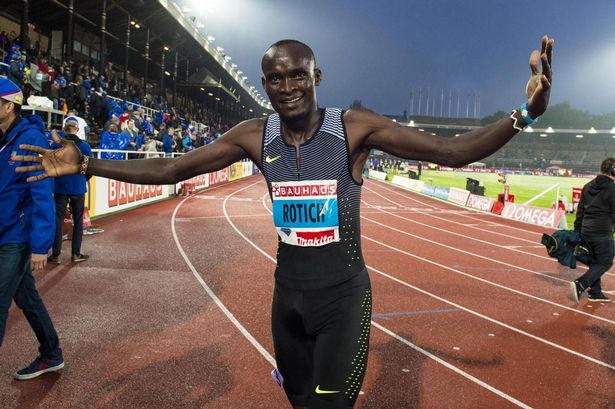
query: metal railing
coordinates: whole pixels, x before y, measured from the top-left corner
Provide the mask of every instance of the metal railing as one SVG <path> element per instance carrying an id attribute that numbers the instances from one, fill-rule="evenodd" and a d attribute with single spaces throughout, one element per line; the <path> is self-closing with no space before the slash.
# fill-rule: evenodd
<path id="1" fill-rule="evenodd" d="M 133 110 L 143 109 L 145 115 L 153 119 L 160 110 L 158 110 L 151 108 L 135 103 L 116 97 L 110 95 L 106 95 L 109 97 L 117 101 L 122 103 L 126 102 L 128 105 L 132 105 L 133 106 Z"/>
<path id="2" fill-rule="evenodd" d="M 122 154 L 124 160 L 134 159 L 153 158 L 163 158 L 168 156 L 165 152 L 155 151 L 132 151 L 122 150 L 100 149 L 92 149 L 93 154 L 94 158 L 101 159 L 101 154 L 106 153 Z M 170 157 L 174 157 L 184 155 L 184 153 L 172 152 Z M 120 159 L 114 159 L 117 160 L 122 160 Z"/>
<path id="3" fill-rule="evenodd" d="M 37 106 L 30 105 L 26 105 L 21 107 L 22 111 L 29 111 L 33 114 L 39 114 L 44 120 L 44 116 L 40 113 L 46 113 L 47 120 L 45 121 L 47 129 L 55 129 L 53 128 L 61 129 L 65 115 L 64 111 L 59 110 L 55 109 Z"/>

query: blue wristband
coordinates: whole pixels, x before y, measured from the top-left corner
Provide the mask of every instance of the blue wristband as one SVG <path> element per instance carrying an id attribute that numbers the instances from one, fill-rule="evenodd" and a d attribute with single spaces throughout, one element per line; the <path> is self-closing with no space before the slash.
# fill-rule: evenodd
<path id="1" fill-rule="evenodd" d="M 519 112 L 523 120 L 527 125 L 531 125 L 537 122 L 539 120 L 536 118 L 532 118 L 529 114 L 527 108 L 527 102 L 526 102 L 521 105 Z"/>

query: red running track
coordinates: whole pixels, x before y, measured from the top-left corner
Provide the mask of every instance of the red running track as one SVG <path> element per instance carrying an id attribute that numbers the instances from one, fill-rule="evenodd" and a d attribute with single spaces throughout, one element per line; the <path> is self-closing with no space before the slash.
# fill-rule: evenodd
<path id="1" fill-rule="evenodd" d="M 11 381 L 10 374 L 36 355 L 36 342 L 19 310 L 12 308 L 4 344 L 0 350 L 0 400 L 2 408 L 289 408 L 283 392 L 270 378 L 273 353 L 269 319 L 276 243 L 266 186 L 259 176 L 212 188 L 185 199 L 174 199 L 96 221 L 106 233 L 85 238 L 83 248 L 92 257 L 87 263 L 71 264 L 63 253 L 64 263 L 37 276 L 38 284 L 60 334 L 67 366 L 62 372 L 25 382 Z M 362 229 L 364 255 L 370 272 L 374 296 L 371 345 L 368 371 L 356 408 L 615 408 L 615 304 L 576 304 L 568 299 L 568 282 L 581 272 L 567 269 L 548 258 L 539 242 L 542 229 L 475 212 L 385 184 L 367 180 L 363 190 Z M 612 272 L 606 275 L 603 286 L 609 291 L 615 288 Z"/>

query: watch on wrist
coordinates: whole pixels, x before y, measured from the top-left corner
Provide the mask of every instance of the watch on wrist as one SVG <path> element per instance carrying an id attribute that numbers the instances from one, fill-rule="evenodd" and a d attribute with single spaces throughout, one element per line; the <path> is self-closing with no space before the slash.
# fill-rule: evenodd
<path id="1" fill-rule="evenodd" d="M 81 162 L 79 166 L 79 174 L 84 175 L 86 175 L 88 166 L 89 164 L 89 156 L 85 155 L 82 155 L 81 158 Z"/>

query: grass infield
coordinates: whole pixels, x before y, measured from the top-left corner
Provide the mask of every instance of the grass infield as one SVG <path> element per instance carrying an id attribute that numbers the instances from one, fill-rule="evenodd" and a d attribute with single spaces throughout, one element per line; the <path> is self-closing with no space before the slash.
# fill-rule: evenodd
<path id="1" fill-rule="evenodd" d="M 567 197 L 568 203 L 572 203 L 572 188 L 577 187 L 581 188 L 592 179 L 586 178 L 522 175 L 508 174 L 506 179 L 510 189 L 510 194 L 514 195 L 514 203 L 524 203 L 559 182 L 560 195 Z M 477 179 L 485 188 L 485 196 L 496 199 L 498 194 L 504 193 L 504 184 L 498 182 L 498 174 L 492 173 L 438 171 L 428 170 L 422 172 L 420 180 L 438 187 L 453 187 L 465 189 L 467 178 Z M 532 206 L 550 208 L 556 199 L 557 187 L 531 203 Z M 573 227 L 575 215 L 566 213 L 569 228 Z M 389 180 L 393 178 L 393 173 L 389 173 Z"/>

